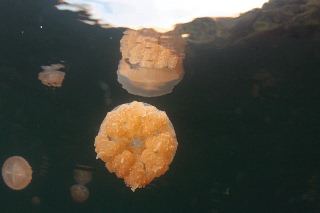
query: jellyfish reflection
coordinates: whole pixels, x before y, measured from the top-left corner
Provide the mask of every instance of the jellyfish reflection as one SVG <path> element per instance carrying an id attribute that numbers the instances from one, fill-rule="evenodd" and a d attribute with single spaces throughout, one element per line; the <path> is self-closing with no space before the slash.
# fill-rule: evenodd
<path id="1" fill-rule="evenodd" d="M 95 150 L 97 153 L 97 157 L 104 161 L 108 170 L 115 173 L 119 178 L 123 178 L 125 182 L 134 192 L 136 188 L 141 188 L 148 184 L 156 177 L 163 175 L 168 169 L 174 157 L 178 145 L 173 127 L 165 112 L 161 111 L 154 107 L 143 103 L 135 101 L 131 103 L 121 105 L 112 111 L 108 113 L 101 125 L 100 130 L 95 140 Z"/>
<path id="2" fill-rule="evenodd" d="M 90 182 L 91 182 L 92 178 L 92 167 L 81 165 L 77 165 L 77 167 L 74 171 L 74 178 L 77 183 L 84 185 Z"/>

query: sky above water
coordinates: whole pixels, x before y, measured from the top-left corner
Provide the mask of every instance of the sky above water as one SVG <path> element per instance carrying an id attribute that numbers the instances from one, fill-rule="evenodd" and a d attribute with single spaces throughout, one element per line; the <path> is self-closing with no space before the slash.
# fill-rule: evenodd
<path id="1" fill-rule="evenodd" d="M 175 24 L 189 22 L 198 17 L 236 17 L 241 13 L 246 12 L 255 8 L 260 8 L 267 0 L 248 0 L 244 1 L 234 0 L 210 0 L 212 1 L 204 0 L 139 0 L 86 0 L 65 0 L 62 4 L 55 6 L 60 10 L 65 10 L 78 11 L 83 10 L 87 11 L 91 19 L 98 20 L 98 23 L 102 25 L 111 25 L 115 27 L 122 27 L 135 29 L 148 28 L 153 28 L 159 31 L 167 31 L 173 28 Z"/>

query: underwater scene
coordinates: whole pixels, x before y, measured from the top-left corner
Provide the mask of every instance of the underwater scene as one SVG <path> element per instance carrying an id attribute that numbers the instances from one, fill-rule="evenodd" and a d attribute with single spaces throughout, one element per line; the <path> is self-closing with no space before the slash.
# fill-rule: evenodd
<path id="1" fill-rule="evenodd" d="M 225 1 L 243 11 L 234 17 L 232 12 L 223 13 L 205 1 L 110 0 L 2 0 L 0 5 L 0 161 L 2 172 L 0 183 L 0 213 L 12 213 L 111 212 L 210 213 L 320 213 L 320 0 L 268 0 L 246 7 L 234 0 Z M 209 9 L 215 9 L 216 15 Z"/>

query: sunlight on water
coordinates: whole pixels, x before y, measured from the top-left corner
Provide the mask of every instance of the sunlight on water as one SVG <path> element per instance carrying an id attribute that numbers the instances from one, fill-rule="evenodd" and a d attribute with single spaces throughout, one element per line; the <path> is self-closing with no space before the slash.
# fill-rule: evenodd
<path id="1" fill-rule="evenodd" d="M 148 0 L 138 0 L 134 1 L 128 0 L 75 0 L 65 0 L 64 3 L 56 6 L 59 10 L 82 11 L 86 11 L 91 19 L 96 20 L 99 25 L 106 25 L 114 27 L 122 27 L 134 29 L 153 28 L 160 32 L 164 32 L 173 29 L 175 24 L 189 22 L 198 17 L 236 17 L 241 13 L 246 12 L 252 9 L 261 7 L 267 0 L 248 0 L 244 1 L 234 0 L 209 1 L 205 0 L 196 0 L 192 1 L 188 0 Z M 95 22 L 85 22 L 91 24 Z"/>

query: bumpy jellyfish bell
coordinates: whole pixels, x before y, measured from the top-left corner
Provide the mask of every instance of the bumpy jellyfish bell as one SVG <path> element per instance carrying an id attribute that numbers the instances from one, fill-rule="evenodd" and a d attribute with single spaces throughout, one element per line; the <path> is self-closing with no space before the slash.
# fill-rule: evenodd
<path id="1" fill-rule="evenodd" d="M 143 103 L 135 101 L 131 103 L 121 105 L 108 113 L 101 125 L 100 130 L 95 140 L 95 150 L 98 158 L 104 161 L 108 170 L 115 173 L 119 178 L 123 178 L 126 185 L 130 187 L 134 192 L 136 188 L 140 188 L 150 183 L 153 179 L 162 175 L 168 170 L 176 152 L 178 144 L 173 127 L 165 112 L 161 111 L 154 107 Z"/>

